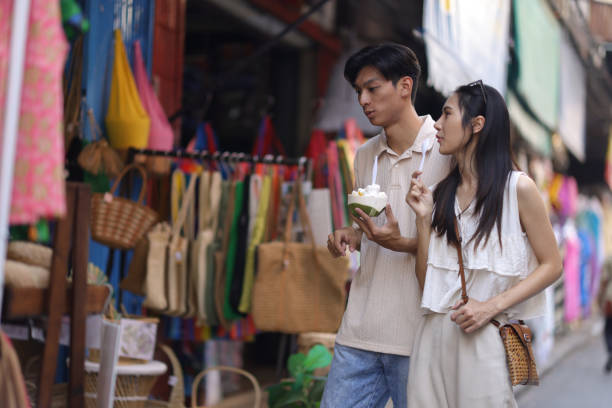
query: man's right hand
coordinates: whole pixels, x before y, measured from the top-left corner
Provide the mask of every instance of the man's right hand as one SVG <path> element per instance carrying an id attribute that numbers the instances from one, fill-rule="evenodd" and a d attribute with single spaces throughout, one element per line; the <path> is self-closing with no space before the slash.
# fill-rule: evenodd
<path id="1" fill-rule="evenodd" d="M 344 227 L 346 228 L 339 229 L 330 234 L 329 233 L 327 244 L 329 252 L 335 257 L 345 256 L 347 245 L 351 253 L 352 252 L 359 249 L 360 247 L 362 232 L 352 227 Z"/>

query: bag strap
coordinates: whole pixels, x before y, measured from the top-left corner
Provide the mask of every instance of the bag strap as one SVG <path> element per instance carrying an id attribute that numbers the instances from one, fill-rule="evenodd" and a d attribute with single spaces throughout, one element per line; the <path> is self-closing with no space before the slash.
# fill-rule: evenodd
<path id="1" fill-rule="evenodd" d="M 313 251 L 313 255 L 316 259 L 316 244 L 312 230 L 310 219 L 306 207 L 305 201 L 302 190 L 302 181 L 301 177 L 297 177 L 295 183 L 291 200 L 287 214 L 287 218 L 285 226 L 284 239 L 283 263 L 286 267 L 288 259 L 288 243 L 290 242 L 293 223 L 293 213 L 295 209 L 295 203 L 298 202 L 298 211 L 299 217 L 305 232 L 312 245 Z"/>
<path id="2" fill-rule="evenodd" d="M 458 223 L 456 216 L 454 219 L 454 226 L 455 232 L 458 242 L 455 246 L 457 251 L 459 268 L 459 272 L 461 280 L 461 286 L 462 290 L 461 297 L 466 305 L 469 299 L 467 293 L 465 279 L 464 265 L 461 247 L 462 242 L 462 238 L 459 232 Z"/>
<path id="3" fill-rule="evenodd" d="M 185 223 L 187 217 L 187 213 L 192 202 L 195 191 L 196 182 L 198 177 L 194 173 L 190 179 L 187 191 L 181 203 L 180 209 L 175 223 L 174 224 L 172 230 L 172 235 L 177 236 L 180 232 Z"/>
<path id="4" fill-rule="evenodd" d="M 114 195 L 118 187 L 120 182 L 127 173 L 131 170 L 136 170 L 140 172 L 143 181 L 142 185 L 137 202 L 138 204 L 142 205 L 144 200 L 145 193 L 146 193 L 145 189 L 147 182 L 147 176 L 145 171 L 143 167 L 137 164 L 130 164 L 123 169 L 116 179 L 110 191 L 110 195 Z"/>

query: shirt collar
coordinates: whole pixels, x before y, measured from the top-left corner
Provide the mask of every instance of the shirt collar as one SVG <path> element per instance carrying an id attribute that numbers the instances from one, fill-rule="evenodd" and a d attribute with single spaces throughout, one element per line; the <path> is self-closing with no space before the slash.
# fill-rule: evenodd
<path id="1" fill-rule="evenodd" d="M 430 115 L 426 115 L 419 117 L 423 122 L 412 146 L 403 153 L 408 155 L 410 157 L 413 152 L 423 153 L 422 150 L 422 144 L 423 140 L 435 137 L 435 130 L 433 126 L 434 122 Z M 382 128 L 375 152 L 375 156 L 379 156 L 383 152 L 387 152 L 390 154 L 397 155 L 388 145 L 385 131 Z M 433 147 L 433 143 L 431 143 L 428 149 L 429 151 Z"/>

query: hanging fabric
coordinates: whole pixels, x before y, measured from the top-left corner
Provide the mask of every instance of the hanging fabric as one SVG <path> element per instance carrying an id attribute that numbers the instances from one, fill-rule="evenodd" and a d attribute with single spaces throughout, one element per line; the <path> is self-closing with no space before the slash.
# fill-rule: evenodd
<path id="1" fill-rule="evenodd" d="M 259 203 L 252 233 L 250 236 L 250 242 L 247 250 L 244 277 L 244 281 L 238 310 L 242 313 L 246 313 L 250 312 L 251 308 L 252 291 L 255 273 L 255 253 L 257 246 L 264 240 L 266 225 L 266 219 L 271 198 L 271 194 L 272 177 L 268 175 L 264 177 Z"/>
<path id="2" fill-rule="evenodd" d="M 330 190 L 332 201 L 332 211 L 335 228 L 337 229 L 341 228 L 347 224 L 347 217 L 345 209 L 342 184 L 340 173 L 338 153 L 337 145 L 335 141 L 330 141 L 327 150 L 328 176 L 328 183 Z"/>
<path id="3" fill-rule="evenodd" d="M 267 154 L 279 154 L 285 156 L 286 154 L 283 146 L 275 131 L 270 117 L 266 114 L 263 118 L 260 124 L 257 138 L 254 146 L 252 150 L 252 156 L 263 156 Z"/>
<path id="4" fill-rule="evenodd" d="M 246 259 L 247 253 L 247 246 L 249 238 L 248 232 L 249 226 L 250 197 L 251 175 L 247 174 L 243 183 L 243 189 L 241 210 L 238 219 L 236 229 L 237 238 L 236 249 L 236 259 L 233 274 L 230 283 L 229 295 L 227 301 L 228 307 L 235 318 L 240 318 L 244 314 L 238 311 L 244 284 Z"/>
<path id="5" fill-rule="evenodd" d="M 240 315 L 234 312 L 230 304 L 230 295 L 236 262 L 237 255 L 238 233 L 238 224 L 242 210 L 243 205 L 244 185 L 244 181 L 235 181 L 234 203 L 233 212 L 231 219 L 231 224 L 229 232 L 229 239 L 226 256 L 225 265 L 225 278 L 223 302 L 223 313 L 226 320 L 229 321 L 240 318 Z"/>
<path id="6" fill-rule="evenodd" d="M 21 98 L 18 134 L 16 146 L 11 206 L 9 224 L 32 224 L 42 217 L 60 217 L 66 212 L 64 165 L 63 105 L 62 76 L 68 46 L 62 29 L 59 2 L 51 2 L 44 0 L 32 0 L 30 9 L 29 28 L 25 49 L 24 72 Z M 9 49 L 14 1 L 0 1 L 0 96 L 0 128 L 3 124 L 7 73 L 9 57 Z"/>
<path id="7" fill-rule="evenodd" d="M 197 317 L 200 323 L 205 323 L 209 321 L 206 308 L 206 303 L 208 275 L 213 275 L 215 272 L 209 269 L 208 255 L 209 249 L 213 242 L 214 236 L 218 222 L 218 215 L 221 196 L 221 175 L 217 172 L 211 172 L 205 171 L 200 178 L 198 209 L 198 221 L 199 225 L 197 239 L 193 246 L 192 260 L 195 265 L 195 274 L 192 281 L 193 288 L 192 292 L 195 296 L 196 300 Z"/>
<path id="8" fill-rule="evenodd" d="M 108 109 L 105 122 L 111 145 L 118 149 L 126 149 L 130 147 L 141 148 L 147 147 L 151 122 L 143 106 L 130 68 L 120 30 L 114 30 L 115 52 Z"/>
<path id="9" fill-rule="evenodd" d="M 73 138 L 79 135 L 80 131 L 80 119 L 81 99 L 83 52 L 83 36 L 79 36 L 73 44 L 70 58 L 67 78 L 64 81 L 64 140 L 65 146 L 69 146 Z"/>
<path id="10" fill-rule="evenodd" d="M 236 181 L 228 181 L 228 196 L 226 204 L 224 208 L 225 212 L 220 220 L 221 224 L 219 230 L 220 236 L 218 250 L 214 253 L 215 271 L 215 292 L 214 296 L 215 302 L 215 306 L 220 325 L 224 327 L 230 327 L 224 313 L 224 306 L 226 279 L 226 264 L 235 205 Z"/>
<path id="11" fill-rule="evenodd" d="M 173 147 L 173 140 L 174 138 L 173 131 L 165 113 L 149 81 L 142 55 L 140 41 L 136 40 L 134 43 L 134 77 L 142 104 L 150 119 L 150 129 L 147 148 L 157 150 L 170 151 Z"/>

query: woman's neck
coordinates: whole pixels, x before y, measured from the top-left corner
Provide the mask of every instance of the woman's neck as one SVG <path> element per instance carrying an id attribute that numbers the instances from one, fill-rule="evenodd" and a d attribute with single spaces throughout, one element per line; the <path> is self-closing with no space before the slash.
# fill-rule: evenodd
<path id="1" fill-rule="evenodd" d="M 460 186 L 466 192 L 471 192 L 475 195 L 478 184 L 478 173 L 476 168 L 473 148 L 468 148 L 467 151 L 461 152 L 456 154 L 455 157 L 461 177 Z"/>

